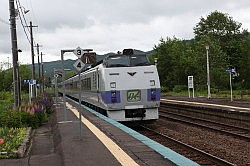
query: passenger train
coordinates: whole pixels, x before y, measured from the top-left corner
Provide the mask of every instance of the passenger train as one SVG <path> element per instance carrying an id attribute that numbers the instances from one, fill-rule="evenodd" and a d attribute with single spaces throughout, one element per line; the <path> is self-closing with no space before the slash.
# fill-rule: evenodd
<path id="1" fill-rule="evenodd" d="M 74 97 L 78 99 L 79 90 L 81 89 L 81 99 L 82 103 L 87 105 L 110 118 L 117 121 L 132 121 L 151 120 L 155 120 L 159 118 L 158 112 L 158 108 L 160 105 L 160 83 L 156 65 L 150 65 L 145 53 L 136 52 L 134 49 L 125 49 L 121 52 L 107 56 L 101 61 L 94 66 L 84 71 L 80 74 L 80 82 L 79 80 L 79 76 L 77 75 L 65 80 L 65 88 L 66 95 Z"/>

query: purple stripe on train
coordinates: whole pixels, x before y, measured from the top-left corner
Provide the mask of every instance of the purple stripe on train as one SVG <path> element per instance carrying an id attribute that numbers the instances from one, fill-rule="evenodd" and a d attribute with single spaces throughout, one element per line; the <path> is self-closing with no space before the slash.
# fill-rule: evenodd
<path id="1" fill-rule="evenodd" d="M 103 101 L 104 101 L 105 104 L 119 103 L 121 102 L 120 95 L 120 91 L 108 91 L 104 92 L 101 92 L 101 96 Z"/>
<path id="2" fill-rule="evenodd" d="M 147 92 L 147 101 L 160 101 L 160 89 L 148 89 Z"/>

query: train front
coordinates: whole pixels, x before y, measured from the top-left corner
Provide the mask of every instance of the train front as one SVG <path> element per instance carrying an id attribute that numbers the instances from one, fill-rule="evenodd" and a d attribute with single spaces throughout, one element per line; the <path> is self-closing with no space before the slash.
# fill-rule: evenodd
<path id="1" fill-rule="evenodd" d="M 123 51 L 123 53 L 112 55 L 105 58 L 103 62 L 102 79 L 104 88 L 102 86 L 101 96 L 103 104 L 105 104 L 107 112 L 107 116 L 114 120 L 121 121 L 153 120 L 159 119 L 158 112 L 158 108 L 160 105 L 160 84 L 157 69 L 155 65 L 150 65 L 150 64 L 145 54 L 139 53 L 134 53 L 134 50 L 128 49 Z"/>

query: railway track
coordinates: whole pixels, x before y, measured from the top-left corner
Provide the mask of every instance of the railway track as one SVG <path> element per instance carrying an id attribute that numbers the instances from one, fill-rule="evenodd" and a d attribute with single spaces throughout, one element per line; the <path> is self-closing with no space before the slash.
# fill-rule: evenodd
<path id="1" fill-rule="evenodd" d="M 179 153 L 196 162 L 201 165 L 207 165 L 211 166 L 212 165 L 217 165 L 215 166 L 221 165 L 226 166 L 224 165 L 233 166 L 234 164 L 206 152 L 196 148 L 192 146 L 175 139 L 166 135 L 161 133 L 142 125 L 140 125 L 140 128 L 142 129 L 135 129 L 139 132 L 140 132 L 150 138 L 157 141 L 166 146 Z"/>
<path id="2" fill-rule="evenodd" d="M 248 141 L 250 141 L 250 129 L 242 127 L 235 126 L 228 124 L 200 118 L 171 112 L 167 112 L 166 110 L 162 109 L 160 111 L 159 109 L 160 117 L 161 118 L 168 119 L 173 121 L 177 121 L 183 123 L 185 123 L 191 125 L 196 126 L 210 130 L 220 133 L 232 136 L 233 137 Z"/>

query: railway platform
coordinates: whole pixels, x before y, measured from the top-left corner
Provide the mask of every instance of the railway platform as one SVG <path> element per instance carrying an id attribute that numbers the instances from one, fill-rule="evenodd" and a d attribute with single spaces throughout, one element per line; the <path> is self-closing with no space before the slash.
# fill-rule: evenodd
<path id="1" fill-rule="evenodd" d="M 234 123 L 241 124 L 246 126 L 250 126 L 250 100 L 244 99 L 236 99 L 233 101 L 227 98 L 211 98 L 209 99 L 204 97 L 200 97 L 190 98 L 183 96 L 162 96 L 161 99 L 161 106 L 165 107 L 166 108 L 170 111 L 180 112 L 184 114 L 196 116 L 210 119 L 210 120 L 231 122 L 229 123 L 234 124 L 236 124 Z"/>
<path id="2" fill-rule="evenodd" d="M 65 166 L 89 165 L 103 165 L 101 166 L 110 165 L 137 165 L 148 166 L 171 165 L 199 165 L 194 162 L 163 146 L 147 138 L 115 121 L 95 112 L 88 108 L 79 107 L 74 101 L 68 100 L 67 102 L 66 121 L 65 118 L 65 114 L 63 110 L 63 104 L 61 101 L 57 106 L 57 124 L 60 136 L 60 141 L 59 148 L 62 153 L 62 161 Z M 81 132 L 80 131 L 79 114 L 80 109 L 82 123 Z"/>
<path id="3" fill-rule="evenodd" d="M 0 160 L 0 166 L 57 166 L 78 166 L 82 165 L 91 166 L 118 166 L 122 165 L 129 166 L 160 166 L 164 165 L 168 166 L 177 165 L 194 166 L 198 164 L 173 151 L 170 149 L 161 145 L 115 121 L 95 112 L 88 108 L 83 107 L 79 108 L 78 103 L 67 99 L 67 108 L 64 112 L 64 105 L 60 97 L 58 101 L 55 105 L 56 110 L 52 122 L 43 126 L 36 130 L 33 138 L 31 150 L 27 157 L 19 159 L 9 159 Z M 81 121 L 82 125 L 80 129 L 79 111 L 81 114 Z"/>
<path id="4" fill-rule="evenodd" d="M 187 96 L 172 96 L 164 95 L 162 96 L 161 97 L 161 102 L 172 103 L 174 103 L 182 105 L 189 105 L 202 107 L 207 108 L 214 108 L 224 110 L 232 111 L 245 112 L 249 112 L 250 114 L 250 100 L 244 99 L 235 99 L 232 101 L 228 98 L 217 98 L 211 97 L 213 98 L 199 97 L 190 98 Z"/>

